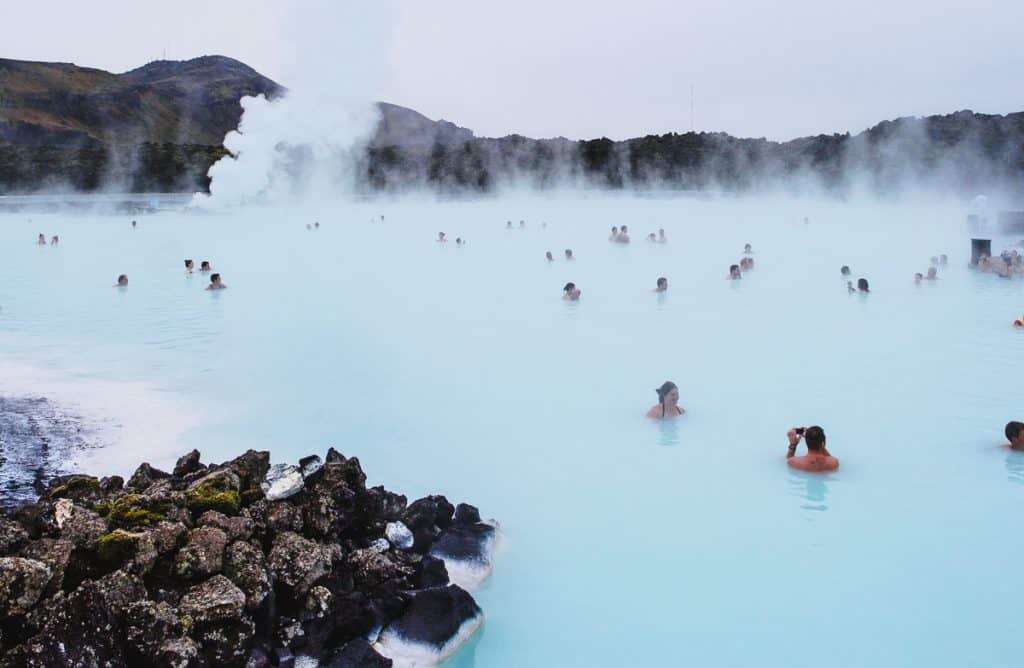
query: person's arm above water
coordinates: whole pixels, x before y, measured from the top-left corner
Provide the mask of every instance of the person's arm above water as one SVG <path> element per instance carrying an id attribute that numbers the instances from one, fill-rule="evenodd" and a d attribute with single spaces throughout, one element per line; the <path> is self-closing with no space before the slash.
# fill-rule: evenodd
<path id="1" fill-rule="evenodd" d="M 800 440 L 800 435 L 798 435 L 794 427 L 787 432 L 787 437 L 789 441 L 789 446 L 787 452 L 786 459 L 789 460 L 793 458 Z"/>

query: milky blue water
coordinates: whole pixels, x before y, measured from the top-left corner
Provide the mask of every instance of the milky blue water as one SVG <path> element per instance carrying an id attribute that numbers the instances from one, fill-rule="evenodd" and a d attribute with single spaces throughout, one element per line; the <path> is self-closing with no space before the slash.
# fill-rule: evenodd
<path id="1" fill-rule="evenodd" d="M 124 215 L 0 214 L 0 343 L 5 361 L 73 371 L 78 379 L 151 384 L 206 411 L 203 422 L 181 435 L 177 453 L 156 452 L 141 442 L 123 452 L 126 471 L 145 457 L 169 466 L 178 453 L 197 446 L 208 461 L 229 458 L 245 448 L 269 449 L 277 462 L 334 447 L 360 458 L 371 482 L 417 497 L 431 492 L 474 504 L 504 527 L 505 541 L 492 578 L 476 596 L 488 615 L 483 633 L 452 661 L 458 666 L 758 665 L 762 666 L 1019 665 L 1024 645 L 1017 623 L 1024 581 L 1018 576 L 1024 456 L 999 449 L 1006 420 L 1021 419 L 1024 334 L 1009 324 L 1024 313 L 1024 281 L 971 273 L 964 206 L 956 202 L 850 204 L 792 200 L 582 196 L 454 202 L 412 201 L 244 210 L 231 214 L 162 213 L 140 217 L 134 232 Z M 796 474 L 784 465 L 787 427 L 822 424 L 842 468 L 827 477 Z M 664 424 L 642 418 L 665 379 L 678 383 L 687 416 Z M 204 276 L 183 274 L 183 258 L 210 259 L 230 289 L 204 293 Z M 838 270 L 843 263 L 871 281 L 871 295 L 848 295 Z M 950 255 L 938 281 L 915 286 L 911 277 L 940 252 Z M 723 280 L 749 241 L 757 267 L 737 283 Z M 629 247 L 607 243 L 609 227 L 626 223 L 634 234 Z M 571 279 L 583 290 L 580 303 L 563 303 L 560 288 Z M 62 237 L 58 248 L 35 246 L 39 232 Z M 665 246 L 642 241 L 660 226 L 669 236 Z M 668 294 L 651 293 L 658 275 L 669 279 Z M 128 289 L 111 288 L 119 272 L 129 274 Z M 444 246 L 433 241 L 440 229 L 452 240 Z"/>

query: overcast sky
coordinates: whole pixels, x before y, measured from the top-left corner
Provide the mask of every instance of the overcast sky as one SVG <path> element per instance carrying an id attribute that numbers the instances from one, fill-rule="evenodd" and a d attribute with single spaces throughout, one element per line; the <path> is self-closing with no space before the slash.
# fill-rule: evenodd
<path id="1" fill-rule="evenodd" d="M 285 85 L 314 80 L 326 85 L 352 84 L 363 94 L 414 108 L 432 118 L 445 118 L 489 137 L 515 133 L 538 137 L 624 137 L 691 129 L 691 85 L 694 93 L 694 128 L 781 140 L 821 132 L 857 132 L 883 119 L 969 109 L 990 114 L 1024 110 L 1024 50 L 1020 43 L 1024 14 L 1023 0 L 861 0 L 841 3 L 828 0 L 627 0 L 520 0 L 500 3 L 483 0 L 293 0 L 178 0 L 171 4 L 135 0 L 35 0 L 28 2 L 0 1 L 0 57 L 67 62 L 121 72 L 162 57 L 184 59 L 207 54 L 231 55 Z"/>

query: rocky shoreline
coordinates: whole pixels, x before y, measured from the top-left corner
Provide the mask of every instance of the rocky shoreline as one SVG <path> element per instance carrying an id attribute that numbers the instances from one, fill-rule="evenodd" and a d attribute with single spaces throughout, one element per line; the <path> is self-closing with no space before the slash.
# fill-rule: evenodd
<path id="1" fill-rule="evenodd" d="M 444 496 L 429 496 L 412 502 L 379 486 L 368 488 L 359 461 L 331 449 L 322 461 L 318 455 L 301 459 L 298 466 L 270 465 L 269 452 L 250 451 L 221 465 L 203 465 L 196 450 L 180 458 L 171 474 L 142 463 L 126 483 L 121 477 L 59 476 L 36 501 L 7 510 L 0 519 L 0 666 L 267 666 L 293 666 L 305 656 L 326 667 L 430 665 L 446 659 L 481 626 L 484 614 L 466 588 L 488 576 L 498 528 L 467 504 L 452 505 Z"/>

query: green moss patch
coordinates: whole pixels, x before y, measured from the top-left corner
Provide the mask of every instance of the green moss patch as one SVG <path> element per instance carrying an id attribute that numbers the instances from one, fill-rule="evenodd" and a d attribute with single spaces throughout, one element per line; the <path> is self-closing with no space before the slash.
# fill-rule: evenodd
<path id="1" fill-rule="evenodd" d="M 108 518 L 112 527 L 127 529 L 150 527 L 167 518 L 166 514 L 171 508 L 173 504 L 169 499 L 156 499 L 138 494 L 129 494 L 116 499 L 109 504 Z"/>

